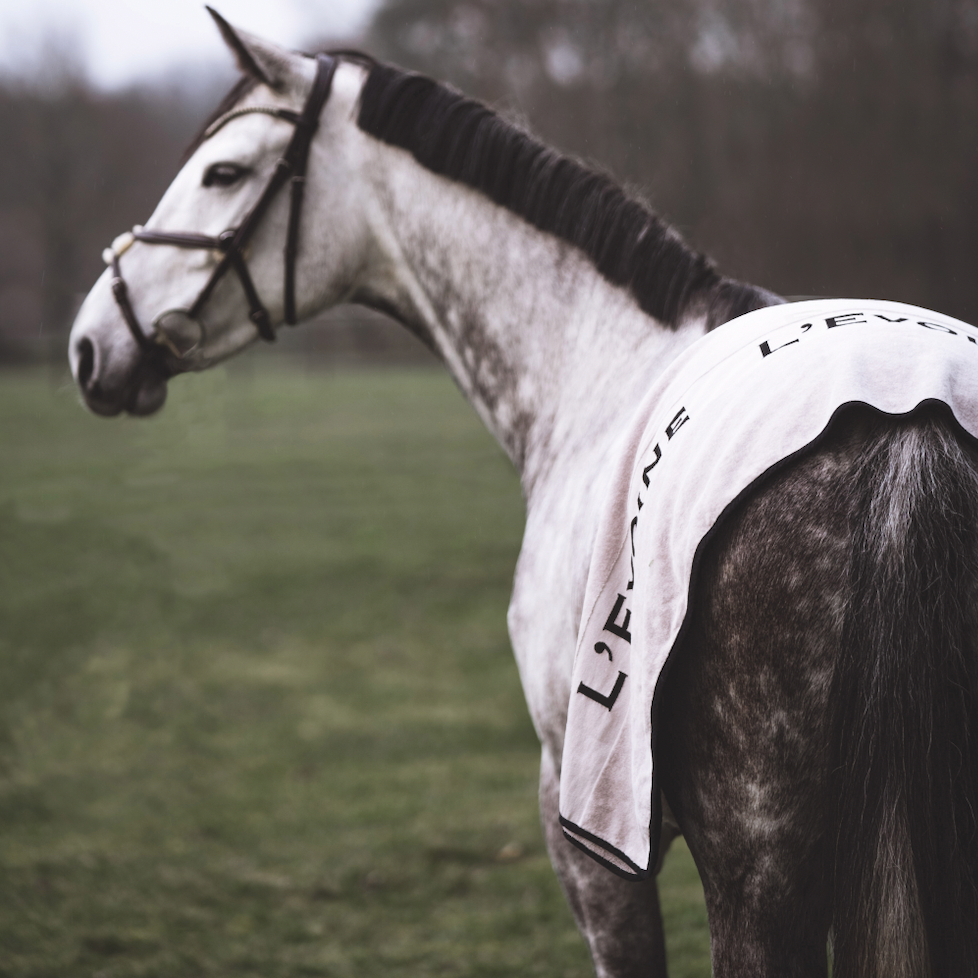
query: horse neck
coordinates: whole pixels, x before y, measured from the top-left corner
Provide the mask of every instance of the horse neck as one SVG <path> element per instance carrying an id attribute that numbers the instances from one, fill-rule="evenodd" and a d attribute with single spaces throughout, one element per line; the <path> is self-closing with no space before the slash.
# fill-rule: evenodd
<path id="1" fill-rule="evenodd" d="M 552 235 L 540 231 L 476 191 L 425 170 L 404 151 L 375 144 L 382 164 L 374 168 L 372 231 L 374 257 L 352 299 L 388 311 L 422 337 L 445 362 L 454 379 L 518 469 L 528 501 L 547 475 L 564 469 L 563 463 L 606 447 L 617 423 L 634 407 L 644 386 L 686 345 L 705 331 L 702 319 L 677 330 L 666 329 L 640 310 L 630 293 L 607 282 L 583 253 Z"/>

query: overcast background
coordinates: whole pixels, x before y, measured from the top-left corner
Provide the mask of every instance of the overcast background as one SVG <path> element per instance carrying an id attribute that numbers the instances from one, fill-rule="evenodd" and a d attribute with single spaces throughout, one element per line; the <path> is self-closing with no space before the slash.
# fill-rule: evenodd
<path id="1" fill-rule="evenodd" d="M 0 65 L 5 75 L 31 75 L 38 69 L 38 56 L 52 40 L 73 51 L 95 85 L 108 90 L 172 75 L 174 70 L 207 66 L 222 70 L 227 64 L 226 52 L 200 0 L 44 0 L 0 0 Z M 311 37 L 352 37 L 362 32 L 379 0 L 217 0 L 211 5 L 231 21 L 288 47 L 299 47 Z"/>
<path id="2" fill-rule="evenodd" d="M 541 138 L 611 172 L 648 200 L 696 246 L 714 257 L 724 272 L 790 295 L 880 296 L 918 303 L 978 322 L 978 0 L 335 0 L 224 0 L 217 5 L 233 23 L 291 47 L 359 46 L 378 56 L 447 80 L 533 128 Z M 63 364 L 65 335 L 79 301 L 99 273 L 101 248 L 122 230 L 145 219 L 176 171 L 183 147 L 235 76 L 230 59 L 202 5 L 192 0 L 155 3 L 118 0 L 0 0 L 0 361 L 12 363 L 48 356 Z M 374 320 L 365 326 L 343 312 L 345 342 L 393 350 Z M 303 355 L 332 354 L 336 328 L 296 330 Z M 416 355 L 410 345 L 392 354 Z"/>

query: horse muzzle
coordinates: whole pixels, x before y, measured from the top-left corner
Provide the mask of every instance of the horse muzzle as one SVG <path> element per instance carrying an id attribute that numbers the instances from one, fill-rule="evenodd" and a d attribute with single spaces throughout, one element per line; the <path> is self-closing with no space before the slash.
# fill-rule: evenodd
<path id="1" fill-rule="evenodd" d="M 161 349 L 159 356 L 134 347 L 128 342 L 120 348 L 118 337 L 128 338 L 125 332 L 106 333 L 96 328 L 80 328 L 77 322 L 70 341 L 70 361 L 73 374 L 87 406 L 93 413 L 107 417 L 115 416 L 125 411 L 131 415 L 146 416 L 158 411 L 166 400 L 168 380 L 174 373 Z"/>

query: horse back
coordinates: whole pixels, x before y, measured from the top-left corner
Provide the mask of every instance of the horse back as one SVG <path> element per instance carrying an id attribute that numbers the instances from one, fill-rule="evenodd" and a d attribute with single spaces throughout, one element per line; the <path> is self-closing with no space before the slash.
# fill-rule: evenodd
<path id="1" fill-rule="evenodd" d="M 827 937 L 832 930 L 835 978 L 978 974 L 978 844 L 975 735 L 978 693 L 978 453 L 942 408 L 923 408 L 907 419 L 885 418 L 865 408 L 850 408 L 836 419 L 820 445 L 766 481 L 729 517 L 706 551 L 695 585 L 689 632 L 674 657 L 663 698 L 656 763 L 664 792 L 686 836 L 704 880 L 716 975 L 825 975 Z"/>

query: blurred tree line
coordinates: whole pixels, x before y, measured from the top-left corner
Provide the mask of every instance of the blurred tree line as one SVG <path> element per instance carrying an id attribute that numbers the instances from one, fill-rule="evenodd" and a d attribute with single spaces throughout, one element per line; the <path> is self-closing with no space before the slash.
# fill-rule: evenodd
<path id="1" fill-rule="evenodd" d="M 560 148 L 606 168 L 646 198 L 727 272 L 786 294 L 880 296 L 920 303 L 978 323 L 978 0 L 386 0 L 359 44 L 373 54 L 450 81 L 469 94 L 488 100 Z M 54 85 L 0 85 L 0 353 L 8 356 L 42 336 L 61 346 L 76 303 L 100 271 L 100 250 L 117 232 L 145 218 L 176 170 L 182 149 L 205 110 L 185 89 L 98 94 L 76 76 Z"/>
<path id="2" fill-rule="evenodd" d="M 717 259 L 724 271 L 790 295 L 881 296 L 932 306 L 975 323 L 978 314 L 978 0 L 463 0 L 389 0 L 372 25 L 369 49 L 391 60 L 450 80 L 463 90 L 509 107 L 546 140 L 605 167 L 643 194 L 697 246 Z"/>
<path id="3" fill-rule="evenodd" d="M 36 77 L 0 81 L 0 358 L 7 361 L 49 355 L 64 358 L 65 336 L 80 300 L 103 269 L 100 252 L 117 234 L 146 217 L 176 172 L 181 153 L 206 110 L 185 89 L 162 87 L 103 93 L 94 89 L 70 60 L 57 60 L 62 51 L 54 49 L 52 62 L 42 66 Z"/>

